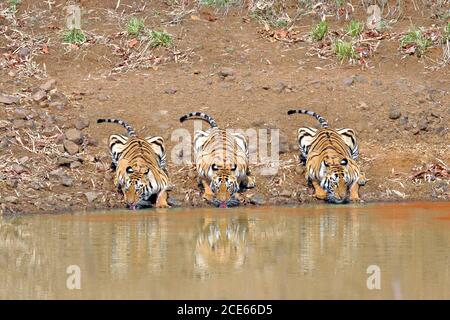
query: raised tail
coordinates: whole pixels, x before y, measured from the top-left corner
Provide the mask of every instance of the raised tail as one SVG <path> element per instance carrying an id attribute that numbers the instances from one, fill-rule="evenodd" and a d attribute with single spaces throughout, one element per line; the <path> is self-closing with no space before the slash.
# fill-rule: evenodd
<path id="1" fill-rule="evenodd" d="M 294 113 L 306 114 L 314 117 L 318 120 L 322 127 L 323 128 L 328 128 L 328 124 L 326 120 L 323 117 L 316 113 L 315 112 L 302 109 L 297 109 L 299 110 L 290 110 L 286 113 L 289 115 L 296 114 Z"/>
<path id="2" fill-rule="evenodd" d="M 123 121 L 118 119 L 99 119 L 98 118 L 97 123 L 106 123 L 104 122 L 113 123 L 119 124 L 126 128 L 127 131 L 129 136 L 131 137 L 135 137 L 136 135 L 136 133 L 132 127 Z"/>
<path id="3" fill-rule="evenodd" d="M 209 123 L 211 127 L 217 127 L 217 124 L 213 118 L 206 114 L 201 112 L 192 112 L 184 115 L 180 118 L 180 122 L 183 122 L 189 119 L 194 118 L 198 118 L 205 121 Z"/>

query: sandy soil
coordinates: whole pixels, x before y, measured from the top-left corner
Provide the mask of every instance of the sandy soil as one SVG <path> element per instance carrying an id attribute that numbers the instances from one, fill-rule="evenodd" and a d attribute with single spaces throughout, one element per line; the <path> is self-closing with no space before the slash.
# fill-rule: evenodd
<path id="1" fill-rule="evenodd" d="M 353 128 L 358 133 L 361 157 L 360 164 L 370 181 L 360 190 L 364 201 L 442 200 L 450 198 L 449 171 L 445 164 L 449 164 L 450 74 L 448 66 L 437 65 L 443 51 L 439 47 L 431 48 L 425 57 L 405 56 L 399 52 L 398 37 L 382 40 L 374 54 L 367 59 L 368 66 L 342 64 L 334 57 L 318 58 L 309 41 L 289 43 L 266 37 L 264 27 L 248 17 L 245 10 L 231 9 L 227 15 L 209 8 L 192 11 L 177 24 L 166 24 L 173 9 L 162 1 L 154 1 L 139 12 L 139 1 L 122 1 L 118 11 L 113 10 L 118 1 L 81 1 L 83 13 L 83 29 L 87 31 L 89 42 L 79 47 L 61 43 L 61 34 L 64 27 L 64 1 L 56 1 L 50 10 L 47 3 L 23 1 L 16 15 L 19 23 L 16 29 L 31 37 L 26 41 L 13 31 L 9 20 L 0 18 L 0 49 L 2 54 L 0 95 L 17 98 L 0 104 L 0 204 L 2 213 L 27 213 L 121 207 L 122 203 L 112 184 L 107 139 L 110 134 L 125 132 L 119 126 L 95 124 L 98 117 L 114 117 L 127 121 L 142 135 L 161 135 L 167 143 L 170 176 L 173 187 L 171 198 L 175 206 L 204 206 L 195 181 L 195 174 L 189 165 L 175 165 L 171 158 L 173 130 L 182 127 L 193 132 L 193 123 L 179 124 L 180 115 L 192 111 L 208 112 L 223 128 L 280 128 L 281 166 L 276 175 L 262 176 L 257 165 L 253 168 L 257 181 L 257 188 L 246 192 L 248 203 L 267 204 L 297 204 L 314 201 L 306 185 L 302 168 L 298 163 L 298 148 L 296 144 L 296 128 L 316 123 L 305 116 L 286 116 L 287 109 L 300 107 L 313 110 L 324 116 L 332 126 Z M 174 36 L 174 48 L 153 50 L 152 67 L 142 66 L 133 69 L 125 64 L 125 57 L 138 48 L 127 47 L 126 22 L 132 14 L 145 18 L 149 27 L 165 30 Z M 404 17 L 393 26 L 392 33 L 406 32 L 412 22 L 425 27 L 445 22 L 429 18 L 430 12 L 406 8 Z M 295 23 L 297 32 L 307 34 L 317 18 L 305 15 Z M 331 18 L 330 27 L 337 30 L 348 22 Z M 231 72 L 225 77 L 220 75 L 224 68 Z M 8 63 L 14 56 L 16 63 Z"/>

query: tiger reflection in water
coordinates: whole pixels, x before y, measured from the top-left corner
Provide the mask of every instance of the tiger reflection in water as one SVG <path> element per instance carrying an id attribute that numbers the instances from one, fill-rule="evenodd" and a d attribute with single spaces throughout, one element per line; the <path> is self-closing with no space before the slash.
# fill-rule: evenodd
<path id="1" fill-rule="evenodd" d="M 247 247 L 248 220 L 233 219 L 225 218 L 221 219 L 211 218 L 205 218 L 196 242 L 194 257 L 196 270 L 203 273 L 220 272 L 228 271 L 231 269 L 237 269 L 244 264 L 246 258 L 248 246 Z"/>

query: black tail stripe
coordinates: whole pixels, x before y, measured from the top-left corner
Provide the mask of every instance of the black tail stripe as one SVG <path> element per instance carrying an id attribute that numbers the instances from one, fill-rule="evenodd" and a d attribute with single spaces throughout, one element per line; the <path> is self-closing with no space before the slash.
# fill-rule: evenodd
<path id="1" fill-rule="evenodd" d="M 180 122 L 183 122 L 190 119 L 194 117 L 199 118 L 209 123 L 211 127 L 217 127 L 217 124 L 215 120 L 210 116 L 204 113 L 200 112 L 193 112 L 189 113 L 180 117 Z"/>

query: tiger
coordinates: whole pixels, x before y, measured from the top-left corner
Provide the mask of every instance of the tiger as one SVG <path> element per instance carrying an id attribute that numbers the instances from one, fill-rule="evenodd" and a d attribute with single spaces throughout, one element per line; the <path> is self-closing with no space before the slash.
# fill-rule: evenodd
<path id="1" fill-rule="evenodd" d="M 357 162 L 359 155 L 359 149 L 354 130 L 348 128 L 336 129 L 329 128 L 327 121 L 321 116 L 314 112 L 300 109 L 298 110 L 288 110 L 288 116 L 296 113 L 305 114 L 315 117 L 318 121 L 321 127 L 320 129 L 306 127 L 298 129 L 298 142 L 300 146 L 300 162 L 306 166 L 305 177 L 309 185 L 313 186 L 315 192 L 314 196 L 319 199 L 338 204 L 350 201 L 360 201 L 359 192 L 359 187 L 365 185 L 366 182 L 365 175 L 361 172 Z"/>
<path id="2" fill-rule="evenodd" d="M 201 130 L 196 130 L 194 138 L 194 151 L 195 165 L 198 175 L 198 181 L 200 188 L 203 188 L 203 198 L 208 202 L 218 207 L 223 208 L 235 206 L 239 205 L 240 201 L 238 193 L 250 188 L 255 187 L 255 181 L 249 169 L 249 154 L 247 141 L 244 135 L 239 133 L 227 133 L 226 130 L 218 128 L 216 121 L 207 114 L 200 112 L 194 112 L 182 116 L 179 121 L 182 123 L 189 119 L 196 118 L 207 122 L 211 127 L 205 131 Z"/>
<path id="3" fill-rule="evenodd" d="M 114 183 L 117 188 L 123 195 L 127 207 L 133 210 L 153 205 L 154 202 L 156 208 L 166 208 L 170 207 L 167 201 L 167 191 L 169 187 L 169 182 L 166 155 L 163 138 L 156 136 L 150 136 L 143 139 L 137 136 L 133 128 L 122 120 L 114 119 L 98 119 L 96 123 L 114 123 L 122 125 L 127 131 L 128 136 L 116 134 L 111 135 L 109 139 L 109 147 L 112 158 L 111 169 L 116 173 Z"/>

